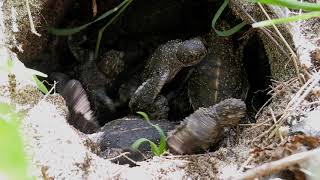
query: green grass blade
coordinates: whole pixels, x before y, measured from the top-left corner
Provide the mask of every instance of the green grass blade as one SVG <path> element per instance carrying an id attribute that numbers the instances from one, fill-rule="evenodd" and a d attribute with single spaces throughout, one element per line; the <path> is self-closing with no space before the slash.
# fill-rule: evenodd
<path id="1" fill-rule="evenodd" d="M 155 125 L 149 122 L 149 124 L 151 124 L 158 132 L 160 136 L 160 138 L 159 151 L 160 155 L 166 151 L 167 149 L 166 137 L 165 134 L 161 128 L 157 125 Z"/>
<path id="2" fill-rule="evenodd" d="M 124 4 L 120 9 L 115 16 L 113 16 L 111 20 L 104 26 L 100 29 L 97 37 L 97 41 L 95 49 L 95 58 L 97 58 L 98 57 L 99 49 L 102 37 L 104 32 L 107 27 L 111 25 L 128 6 L 133 0 L 126 0 Z"/>
<path id="3" fill-rule="evenodd" d="M 307 11 L 320 11 L 320 4 L 318 3 L 300 2 L 301 1 L 291 0 L 252 0 L 252 2 L 258 2 L 260 3 L 273 5 L 285 7 L 292 9 L 301 9 Z"/>
<path id="4" fill-rule="evenodd" d="M 127 4 L 125 3 L 129 3 L 127 2 L 131 0 L 124 0 L 124 1 L 114 8 L 108 11 L 96 19 L 94 22 L 96 22 L 105 18 L 117 11 L 120 10 L 118 9 L 125 5 Z"/>
<path id="5" fill-rule="evenodd" d="M 77 33 L 86 28 L 94 22 L 95 21 L 88 23 L 78 27 L 64 29 L 60 28 L 47 27 L 48 32 L 53 34 L 55 35 L 62 36 L 66 36 L 71 35 Z"/>
<path id="6" fill-rule="evenodd" d="M 160 142 L 158 150 L 159 148 L 159 155 L 160 155 L 166 151 L 167 149 L 166 137 L 165 134 L 161 128 L 157 125 L 151 123 L 149 118 L 147 114 L 145 112 L 140 111 L 136 112 L 136 113 L 140 115 L 153 127 L 157 130 L 160 136 Z"/>
<path id="7" fill-rule="evenodd" d="M 47 94 L 49 92 L 45 85 L 34 75 L 32 75 L 32 79 L 36 84 L 37 88 L 45 94 Z"/>
<path id="8" fill-rule="evenodd" d="M 33 69 L 27 68 L 31 74 L 46 78 L 48 77 L 48 75 L 39 71 Z"/>
<path id="9" fill-rule="evenodd" d="M 59 28 L 47 27 L 48 32 L 49 32 L 56 35 L 65 36 L 71 35 L 80 31 L 86 28 L 92 24 L 105 18 L 109 16 L 115 12 L 119 10 L 118 9 L 126 4 L 129 0 L 124 0 L 124 1 L 114 8 L 110 10 L 103 14 L 93 21 L 83 25 L 77 27 L 71 28 L 61 29 Z"/>
<path id="10" fill-rule="evenodd" d="M 309 12 L 311 13 L 306 13 L 299 15 L 292 16 L 284 18 L 275 19 L 263 21 L 252 24 L 252 27 L 256 28 L 258 27 L 262 27 L 274 25 L 279 24 L 287 23 L 296 21 L 303 20 L 315 17 L 320 17 L 320 12 Z"/>
<path id="11" fill-rule="evenodd" d="M 224 31 L 220 31 L 215 28 L 216 23 L 219 18 L 221 15 L 224 9 L 225 9 L 229 2 L 229 0 L 225 0 L 214 16 L 213 20 L 212 21 L 212 26 L 213 30 L 217 33 L 218 36 L 229 36 L 237 32 L 247 24 L 244 22 L 243 22 L 228 30 Z"/>
<path id="12" fill-rule="evenodd" d="M 148 116 L 145 112 L 140 111 L 136 112 L 136 113 L 142 116 L 146 121 L 150 121 L 149 117 Z"/>
<path id="13" fill-rule="evenodd" d="M 136 140 L 131 146 L 132 149 L 136 151 L 137 151 L 141 144 L 146 143 L 146 142 L 149 143 L 150 146 L 152 151 L 154 154 L 154 155 L 158 156 L 160 155 L 159 150 L 156 144 L 149 140 L 150 139 L 143 138 L 139 138 L 141 139 Z"/>

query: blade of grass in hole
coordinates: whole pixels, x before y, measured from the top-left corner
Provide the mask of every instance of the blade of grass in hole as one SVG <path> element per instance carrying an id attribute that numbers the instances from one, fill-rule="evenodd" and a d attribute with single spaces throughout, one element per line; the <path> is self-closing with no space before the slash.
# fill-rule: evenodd
<path id="1" fill-rule="evenodd" d="M 256 28 L 259 27 L 271 26 L 271 25 L 287 23 L 302 20 L 309 19 L 313 17 L 320 17 L 320 12 L 309 12 L 311 13 L 306 13 L 299 15 L 292 16 L 290 17 L 275 19 L 263 21 L 252 24 L 252 27 Z"/>
<path id="2" fill-rule="evenodd" d="M 216 23 L 218 19 L 221 15 L 224 9 L 225 9 L 229 2 L 229 0 L 225 0 L 224 2 L 218 10 L 214 16 L 213 20 L 212 21 L 212 27 L 215 32 L 220 36 L 229 36 L 237 32 L 243 27 L 247 24 L 244 22 L 243 22 L 228 30 L 224 31 L 220 31 L 215 28 Z"/>
<path id="3" fill-rule="evenodd" d="M 128 6 L 133 0 L 127 0 L 126 2 L 117 13 L 115 16 L 113 16 L 111 20 L 104 26 L 100 29 L 98 34 L 95 50 L 95 58 L 97 58 L 99 51 L 99 49 L 101 41 L 102 36 L 106 28 L 114 22 L 118 17 Z"/>
<path id="4" fill-rule="evenodd" d="M 136 112 L 136 113 L 142 116 L 146 121 L 150 121 L 149 117 L 148 116 L 145 112 L 140 111 Z"/>
<path id="5" fill-rule="evenodd" d="M 145 138 L 138 139 L 132 146 L 133 149 L 136 150 L 138 149 L 141 144 L 141 143 L 146 142 L 146 141 L 150 143 L 151 148 L 152 152 L 156 155 L 158 156 L 162 154 L 166 151 L 167 147 L 166 141 L 166 137 L 162 129 L 157 125 L 152 124 L 148 116 L 145 112 L 138 111 L 137 114 L 141 115 L 147 122 L 149 124 L 157 130 L 160 136 L 160 143 L 158 148 L 152 141 L 151 141 Z M 154 144 L 156 148 L 152 148 L 153 145 L 151 145 L 152 142 Z M 156 152 L 153 151 L 156 150 Z M 143 139 L 145 140 L 140 140 Z M 133 146 L 134 145 L 136 146 Z"/>
<path id="6" fill-rule="evenodd" d="M 303 2 L 292 0 L 250 0 L 253 2 L 257 2 L 265 4 L 275 5 L 285 7 L 292 9 L 301 9 L 307 11 L 320 11 L 320 4 L 315 3 Z"/>
<path id="7" fill-rule="evenodd" d="M 149 124 L 157 130 L 160 136 L 160 140 L 159 149 L 161 153 L 162 151 L 161 155 L 165 150 L 166 152 L 167 147 L 166 138 L 165 134 L 161 128 L 157 125 L 155 125 L 151 123 L 149 118 L 147 114 L 144 112 L 138 111 L 137 114 L 141 115 L 148 123 Z"/>
<path id="8" fill-rule="evenodd" d="M 92 24 L 105 18 L 119 10 L 119 8 L 120 8 L 130 1 L 132 0 L 124 0 L 124 1 L 114 8 L 110 10 L 103 14 L 93 21 L 78 27 L 62 29 L 60 28 L 47 27 L 48 32 L 49 32 L 56 35 L 64 36 L 71 35 L 80 31 L 86 28 Z"/>
<path id="9" fill-rule="evenodd" d="M 155 143 L 154 143 L 148 139 L 144 138 L 141 138 L 139 139 L 132 144 L 131 148 L 134 150 L 139 150 L 137 149 L 141 146 L 140 145 L 146 142 L 148 142 L 154 155 L 159 156 L 162 154 L 160 150 Z"/>

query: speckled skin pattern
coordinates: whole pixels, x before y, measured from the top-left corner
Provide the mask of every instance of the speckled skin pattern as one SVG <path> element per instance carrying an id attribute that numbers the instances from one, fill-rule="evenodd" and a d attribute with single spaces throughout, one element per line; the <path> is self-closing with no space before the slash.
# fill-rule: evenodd
<path id="1" fill-rule="evenodd" d="M 149 112 L 153 105 L 163 86 L 174 78 L 177 73 L 184 67 L 195 65 L 201 61 L 207 52 L 206 48 L 200 39 L 194 38 L 186 41 L 176 40 L 170 41 L 158 47 L 149 60 L 146 65 L 143 78 L 144 80 L 143 84 L 139 86 L 130 100 L 129 105 L 132 111 L 142 111 Z"/>

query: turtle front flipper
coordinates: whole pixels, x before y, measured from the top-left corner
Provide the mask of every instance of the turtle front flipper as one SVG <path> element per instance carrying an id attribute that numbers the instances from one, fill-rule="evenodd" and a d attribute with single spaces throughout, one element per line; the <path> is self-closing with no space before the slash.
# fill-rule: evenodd
<path id="1" fill-rule="evenodd" d="M 104 90 L 103 88 L 99 88 L 93 92 L 93 95 L 97 102 L 100 102 L 102 106 L 106 106 L 111 112 L 115 112 L 116 110 L 116 106 L 112 99 L 110 98 Z"/>
<path id="2" fill-rule="evenodd" d="M 98 123 L 91 108 L 91 106 L 86 93 L 80 82 L 74 79 L 70 79 L 72 80 L 68 80 L 66 83 L 60 84 L 63 85 L 60 89 L 58 87 L 58 91 L 65 100 L 69 110 L 68 118 L 68 122 L 80 131 L 84 133 L 88 133 L 89 134 L 93 133 L 98 129 L 100 128 Z"/>
<path id="3" fill-rule="evenodd" d="M 192 114 L 185 118 L 183 122 L 172 131 L 168 133 L 167 142 L 170 152 L 176 154 L 192 154 L 196 152 L 200 152 L 215 144 L 220 140 L 224 133 L 224 129 L 237 125 L 241 118 L 245 117 L 246 113 L 246 104 L 240 99 L 229 98 L 222 101 L 215 105 L 205 108 L 200 108 Z"/>
<path id="4" fill-rule="evenodd" d="M 131 98 L 129 104 L 130 109 L 134 112 L 139 111 L 143 111 L 148 113 L 151 114 L 158 110 L 167 108 L 161 107 L 162 105 L 166 106 L 168 104 L 167 101 L 162 98 L 159 98 L 158 96 L 160 92 L 167 80 L 169 73 L 169 71 L 163 71 L 160 76 L 155 76 L 146 80 L 143 84 L 138 87 L 134 94 Z M 165 118 L 165 116 L 160 115 L 159 114 L 160 118 Z M 156 112 L 160 114 L 162 113 L 160 112 Z"/>

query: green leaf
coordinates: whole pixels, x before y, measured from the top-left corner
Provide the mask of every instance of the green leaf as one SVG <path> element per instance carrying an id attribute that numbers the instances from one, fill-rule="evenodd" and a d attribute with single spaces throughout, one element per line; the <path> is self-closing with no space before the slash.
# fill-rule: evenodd
<path id="1" fill-rule="evenodd" d="M 15 107 L 6 103 L 0 102 L 0 119 L 4 120 L 11 123 L 15 123 L 15 124 L 19 123 L 19 120 L 22 119 L 23 115 L 23 113 L 17 112 L 15 111 Z"/>
<path id="2" fill-rule="evenodd" d="M 274 25 L 279 24 L 287 23 L 302 20 L 309 19 L 315 17 L 320 17 L 320 12 L 311 12 L 309 13 L 305 13 L 300 15 L 292 16 L 284 18 L 275 19 L 263 21 L 252 24 L 252 27 L 256 28 L 258 27 L 262 27 Z"/>
<path id="3" fill-rule="evenodd" d="M 140 111 L 136 112 L 136 113 L 142 116 L 145 120 L 150 121 L 149 117 L 148 116 L 145 112 Z"/>
<path id="4" fill-rule="evenodd" d="M 29 179 L 27 176 L 27 163 L 25 155 L 23 148 L 23 143 L 18 130 L 19 124 L 21 120 L 21 114 L 15 111 L 14 107 L 6 103 L 0 102 L 0 161 L 0 175 L 3 175 L 9 179 L 17 180 L 22 179 Z"/>
<path id="5" fill-rule="evenodd" d="M 140 111 L 136 112 L 136 113 L 142 116 L 148 123 L 149 124 L 157 130 L 160 136 L 160 142 L 158 150 L 159 150 L 159 155 L 163 154 L 166 151 L 167 147 L 166 138 L 165 134 L 161 128 L 159 127 L 161 126 L 156 125 L 151 123 L 149 118 L 147 114 L 145 112 Z"/>
<path id="6" fill-rule="evenodd" d="M 86 28 L 94 22 L 95 21 L 88 23 L 81 26 L 72 28 L 64 29 L 60 28 L 46 27 L 49 33 L 51 33 L 55 35 L 62 36 L 66 36 L 71 35 L 77 33 Z"/>
<path id="7" fill-rule="evenodd" d="M 253 2 L 258 2 L 260 3 L 273 5 L 285 7 L 292 9 L 301 9 L 307 11 L 320 11 L 320 4 L 318 3 L 300 2 L 301 1 L 291 0 L 250 0 Z"/>
<path id="8" fill-rule="evenodd" d="M 46 78 L 48 77 L 48 75 L 39 71 L 29 68 L 27 68 L 31 74 Z"/>
<path id="9" fill-rule="evenodd" d="M 47 94 L 49 92 L 45 85 L 34 75 L 32 75 L 32 79 L 36 84 L 37 88 L 45 94 Z"/>
<path id="10" fill-rule="evenodd" d="M 159 156 L 162 154 L 160 153 L 158 148 L 157 145 L 148 139 L 144 138 L 141 138 L 137 140 L 132 144 L 131 148 L 136 151 L 137 151 L 141 144 L 146 143 L 146 142 L 149 143 L 150 146 L 152 151 L 155 154 L 153 155 Z"/>
<path id="11" fill-rule="evenodd" d="M 128 6 L 133 0 L 126 0 L 122 2 L 121 8 L 113 18 L 112 16 L 112 19 L 104 26 L 100 29 L 98 35 L 96 44 L 95 53 L 95 58 L 97 58 L 99 53 L 99 49 L 102 37 L 104 32 L 106 28 L 112 24 L 118 17 Z"/>
<path id="12" fill-rule="evenodd" d="M 8 114 L 14 112 L 11 110 L 15 108 L 14 107 L 9 105 L 10 104 L 0 102 L 0 115 L 3 115 Z"/>
<path id="13" fill-rule="evenodd" d="M 159 152 L 161 154 L 162 154 L 166 151 L 167 147 L 166 137 L 165 134 L 161 128 L 157 125 L 155 125 L 150 122 L 148 123 L 151 124 L 158 132 L 160 136 Z"/>
<path id="14" fill-rule="evenodd" d="M 78 27 L 62 29 L 60 28 L 47 27 L 48 32 L 49 32 L 56 35 L 65 36 L 71 35 L 75 33 L 79 32 L 84 29 L 91 25 L 92 24 L 105 18 L 109 16 L 115 12 L 118 11 L 119 8 L 126 4 L 129 0 L 124 0 L 124 1 L 114 8 L 110 10 L 103 14 L 93 21 L 86 24 L 82 25 Z"/>
<path id="15" fill-rule="evenodd" d="M 225 0 L 224 2 L 218 10 L 214 16 L 213 20 L 212 21 L 212 26 L 213 30 L 217 33 L 218 36 L 228 36 L 232 35 L 237 32 L 247 24 L 244 22 L 243 22 L 228 30 L 224 31 L 220 31 L 215 28 L 216 23 L 218 19 L 221 15 L 224 9 L 225 9 L 229 2 L 229 0 Z"/>

